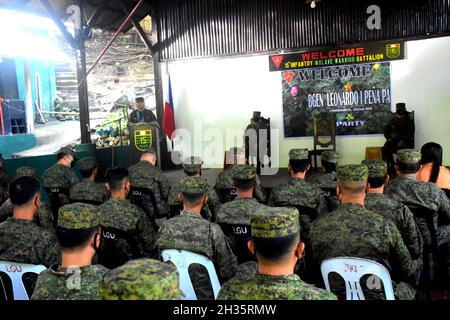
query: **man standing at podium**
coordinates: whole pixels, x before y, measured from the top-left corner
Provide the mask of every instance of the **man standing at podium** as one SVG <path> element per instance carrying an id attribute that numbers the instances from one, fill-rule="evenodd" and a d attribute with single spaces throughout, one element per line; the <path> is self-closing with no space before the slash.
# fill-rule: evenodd
<path id="1" fill-rule="evenodd" d="M 154 114 L 151 110 L 145 109 L 145 102 L 143 97 L 137 97 L 135 101 L 136 101 L 136 110 L 135 110 L 130 114 L 129 119 L 128 118 L 129 123 L 152 122 L 157 120 Z"/>

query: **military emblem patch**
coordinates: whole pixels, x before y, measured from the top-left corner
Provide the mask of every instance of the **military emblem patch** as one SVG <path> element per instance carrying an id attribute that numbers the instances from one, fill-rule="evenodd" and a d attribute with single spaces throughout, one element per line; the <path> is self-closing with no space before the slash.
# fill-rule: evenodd
<path id="1" fill-rule="evenodd" d="M 394 59 L 399 57 L 401 53 L 401 44 L 397 43 L 399 44 L 390 44 L 386 45 L 386 54 L 388 58 Z"/>
<path id="2" fill-rule="evenodd" d="M 136 149 L 140 151 L 143 151 L 144 149 L 152 146 L 152 130 L 135 130 L 134 135 L 134 140 Z"/>

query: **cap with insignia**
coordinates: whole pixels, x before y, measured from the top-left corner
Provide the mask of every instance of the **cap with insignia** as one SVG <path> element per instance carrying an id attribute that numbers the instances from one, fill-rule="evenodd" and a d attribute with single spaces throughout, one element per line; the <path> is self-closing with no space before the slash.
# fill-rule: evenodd
<path id="1" fill-rule="evenodd" d="M 402 149 L 397 151 L 397 161 L 399 161 L 406 164 L 412 164 L 419 163 L 421 159 L 421 154 L 418 150 L 412 149 Z"/>
<path id="2" fill-rule="evenodd" d="M 201 170 L 202 162 L 201 158 L 200 157 L 196 157 L 192 156 L 185 159 L 184 158 L 183 165 L 184 171 L 190 173 L 196 173 L 200 171 Z"/>
<path id="3" fill-rule="evenodd" d="M 385 161 L 381 160 L 364 160 L 363 159 L 362 164 L 368 167 L 369 172 L 368 177 L 370 178 L 374 178 L 385 177 L 387 174 L 387 164 Z"/>
<path id="4" fill-rule="evenodd" d="M 199 177 L 187 177 L 182 180 L 181 179 L 179 190 L 183 193 L 188 193 L 199 194 L 206 193 L 208 189 L 208 185 L 207 181 L 203 178 Z"/>
<path id="5" fill-rule="evenodd" d="M 157 153 L 156 149 L 152 146 L 150 147 L 144 147 L 142 151 L 144 153 L 150 153 L 154 155 L 157 155 Z"/>
<path id="6" fill-rule="evenodd" d="M 98 215 L 96 211 L 96 206 L 88 204 L 80 203 L 73 203 L 61 207 L 58 212 L 58 221 L 57 226 L 62 228 L 74 230 L 77 229 L 86 229 L 96 227 L 100 225 Z"/>
<path id="7" fill-rule="evenodd" d="M 143 258 L 141 259 L 131 260 L 119 267 L 108 272 L 103 278 L 101 284 L 101 292 L 103 300 L 179 300 L 182 294 L 179 288 L 179 277 L 176 267 L 171 264 L 152 259 Z"/>
<path id="8" fill-rule="evenodd" d="M 333 163 L 338 163 L 339 155 L 336 151 L 331 150 L 327 150 L 322 152 L 321 159 L 326 162 Z"/>
<path id="9" fill-rule="evenodd" d="M 234 179 L 247 180 L 251 180 L 256 178 L 256 168 L 250 165 L 236 165 L 232 170 L 232 178 Z"/>
<path id="10" fill-rule="evenodd" d="M 16 177 L 29 176 L 36 178 L 40 178 L 39 177 L 35 168 L 31 167 L 21 167 L 16 170 Z"/>
<path id="11" fill-rule="evenodd" d="M 79 169 L 82 170 L 86 170 L 84 171 L 90 170 L 96 168 L 98 164 L 95 158 L 96 157 L 85 157 L 81 159 L 80 159 L 78 163 Z"/>
<path id="12" fill-rule="evenodd" d="M 308 149 L 291 149 L 289 152 L 289 159 L 292 160 L 308 160 Z"/>
<path id="13" fill-rule="evenodd" d="M 144 98 L 142 97 L 136 97 L 135 102 L 144 102 Z"/>
<path id="14" fill-rule="evenodd" d="M 364 165 L 353 164 L 351 165 L 343 165 L 338 167 L 337 172 L 337 180 L 342 182 L 349 181 L 363 181 L 367 182 L 368 176 L 368 167 Z"/>
<path id="15" fill-rule="evenodd" d="M 76 159 L 75 150 L 70 146 L 65 146 L 67 147 L 63 147 L 57 151 L 57 154 L 61 154 L 61 153 L 66 155 L 70 155 L 74 157 L 74 159 Z"/>
<path id="16" fill-rule="evenodd" d="M 296 208 L 272 207 L 263 207 L 253 212 L 251 216 L 251 235 L 255 237 L 264 238 L 275 238 L 284 237 L 300 232 L 299 213 Z"/>

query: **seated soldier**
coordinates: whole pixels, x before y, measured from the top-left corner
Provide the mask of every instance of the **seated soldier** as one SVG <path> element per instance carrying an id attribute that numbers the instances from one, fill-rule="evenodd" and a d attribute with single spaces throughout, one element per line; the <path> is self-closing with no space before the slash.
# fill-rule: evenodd
<path id="1" fill-rule="evenodd" d="M 327 259 L 343 256 L 365 258 L 382 264 L 389 270 L 392 280 L 396 299 L 405 300 L 413 300 L 416 292 L 410 283 L 414 283 L 414 266 L 408 251 L 395 224 L 381 215 L 370 211 L 364 208 L 367 189 L 368 169 L 365 165 L 347 165 L 338 167 L 337 176 L 338 181 L 337 193 L 341 203 L 338 209 L 313 222 L 311 230 L 311 239 L 315 269 L 317 273 L 316 283 L 322 283 L 322 278 L 319 274 L 321 263 Z M 364 294 L 366 300 L 378 300 L 384 298 L 384 291 L 380 282 L 373 285 L 368 274 L 362 278 L 361 283 Z M 345 298 L 345 286 L 342 279 L 333 272 L 330 276 L 330 283 L 332 291 L 340 298 Z"/>
<path id="2" fill-rule="evenodd" d="M 40 187 L 38 180 L 32 177 L 26 176 L 16 178 L 10 183 L 9 190 L 10 200 L 13 206 L 13 217 L 0 224 L 0 260 L 39 265 L 43 265 L 47 267 L 58 262 L 60 258 L 58 245 L 54 234 L 46 229 L 39 227 L 33 220 L 41 204 L 41 200 L 39 191 Z"/>
<path id="3" fill-rule="evenodd" d="M 72 170 L 71 168 L 76 160 L 75 153 L 73 149 L 69 147 L 65 147 L 60 149 L 57 153 L 57 163 L 45 171 L 42 177 L 43 181 L 43 186 L 46 188 L 52 188 L 56 187 L 69 189 L 80 182 L 78 178 Z M 70 203 L 68 198 L 63 200 L 65 201 L 64 205 Z"/>
<path id="4" fill-rule="evenodd" d="M 322 289 L 317 288 L 302 281 L 294 272 L 294 268 L 304 249 L 304 244 L 300 239 L 299 213 L 295 208 L 281 208 L 261 207 L 253 213 L 251 220 L 251 239 L 248 243 L 249 250 L 256 255 L 258 262 L 258 272 L 249 278 L 244 280 L 235 278 L 229 281 L 222 287 L 218 297 L 219 300 L 336 300 L 336 296 Z"/>
<path id="5" fill-rule="evenodd" d="M 129 261 L 124 265 L 110 271 L 104 277 L 101 286 L 101 291 L 103 300 L 179 300 L 182 294 L 179 288 L 179 278 L 177 270 L 172 264 L 166 263 L 151 259 L 136 259 L 138 260 Z"/>
<path id="6" fill-rule="evenodd" d="M 157 242 L 158 248 L 162 251 L 166 249 L 174 249 L 191 251 L 205 256 L 214 263 L 219 279 L 222 283 L 228 280 L 235 275 L 236 267 L 236 260 L 225 236 L 218 225 L 202 218 L 200 214 L 202 208 L 207 201 L 207 195 L 208 185 L 206 180 L 200 177 L 187 177 L 181 181 L 180 188 L 180 196 L 183 202 L 184 208 L 180 215 L 172 218 L 163 223 L 157 235 Z M 213 293 L 208 274 L 202 266 L 195 265 L 188 270 L 190 275 L 196 295 L 199 300 L 214 299 Z"/>
<path id="7" fill-rule="evenodd" d="M 218 176 L 216 180 L 215 188 L 216 190 L 233 188 L 232 183 L 232 178 L 233 168 L 238 165 L 246 164 L 245 151 L 241 148 L 234 147 L 229 150 L 229 152 L 232 156 L 232 165 L 225 170 L 221 172 Z M 266 202 L 266 196 L 263 189 L 261 182 L 258 176 L 255 177 L 256 185 L 254 191 L 254 198 L 258 200 L 259 202 L 264 203 Z"/>
<path id="8" fill-rule="evenodd" d="M 202 209 L 201 213 L 204 218 L 213 222 L 215 222 L 217 213 L 221 205 L 221 204 L 214 188 L 208 185 L 208 189 L 207 193 L 208 199 L 207 204 Z M 202 162 L 201 158 L 197 157 L 188 157 L 183 161 L 183 165 L 184 173 L 188 176 L 202 176 Z M 177 182 L 170 188 L 168 202 L 170 206 L 182 206 L 182 202 L 179 198 L 179 190 L 180 182 Z"/>
<path id="9" fill-rule="evenodd" d="M 122 238 L 118 243 L 118 249 L 130 260 L 144 257 L 155 258 L 159 258 L 159 253 L 155 243 L 156 235 L 151 225 L 150 220 L 143 210 L 132 204 L 126 199 L 131 187 L 127 168 L 119 168 L 107 169 L 106 175 L 107 187 L 111 193 L 111 198 L 97 208 L 101 227 L 112 228 L 122 231 L 130 235 L 137 246 L 137 252 Z"/>
<path id="10" fill-rule="evenodd" d="M 411 149 L 402 149 L 397 152 L 397 161 L 395 168 L 398 176 L 390 181 L 386 187 L 385 193 L 393 199 L 402 203 L 411 209 L 416 208 L 421 208 L 430 210 L 435 213 L 434 218 L 436 224 L 438 224 L 437 236 L 438 246 L 442 247 L 450 254 L 450 201 L 443 190 L 439 188 L 433 183 L 427 183 L 417 179 L 417 174 L 421 167 L 420 163 L 421 155 L 419 151 Z M 418 226 L 422 231 L 427 229 L 425 221 L 418 221 Z M 424 236 L 424 232 L 421 233 L 424 238 L 424 244 L 430 245 L 430 239 Z"/>
<path id="11" fill-rule="evenodd" d="M 243 165 L 241 166 L 237 166 L 233 169 L 232 184 L 235 189 L 236 187 L 237 195 L 236 199 L 230 202 L 223 204 L 218 213 L 217 218 L 217 224 L 219 224 L 227 237 L 231 247 L 238 259 L 238 263 L 242 263 L 248 261 L 254 261 L 254 258 L 247 249 L 247 242 L 240 244 L 246 246 L 243 248 L 237 248 L 237 237 L 242 236 L 226 230 L 229 225 L 241 225 L 246 226 L 245 230 L 248 232 L 248 236 L 250 236 L 250 218 L 252 213 L 264 205 L 259 203 L 256 199 L 253 198 L 253 191 L 255 187 L 256 169 L 255 167 L 248 165 Z M 237 230 L 239 234 L 243 230 Z"/>
<path id="12" fill-rule="evenodd" d="M 31 300 L 100 300 L 100 282 L 104 275 L 108 270 L 104 267 L 100 265 L 92 265 L 92 260 L 98 249 L 100 244 L 100 232 L 98 216 L 95 206 L 81 203 L 75 203 L 60 207 L 58 223 L 56 230 L 57 239 L 61 248 L 61 264 L 56 264 L 41 273 L 38 278 Z"/>
<path id="13" fill-rule="evenodd" d="M 128 168 L 130 182 L 133 188 L 144 188 L 149 189 L 153 192 L 158 210 L 160 215 L 167 215 L 168 211 L 168 206 L 167 201 L 169 193 L 169 187 L 167 179 L 156 165 L 157 158 L 157 154 L 155 149 L 151 147 L 144 150 L 142 154 L 139 162 L 133 165 Z M 148 214 L 156 233 L 158 228 L 155 219 L 159 218 L 155 216 L 154 210 L 151 204 L 151 199 L 144 195 L 145 199 L 141 204 L 141 209 Z"/>
<path id="14" fill-rule="evenodd" d="M 53 231 L 54 227 L 53 217 L 49 206 L 45 203 L 41 202 L 41 205 L 38 210 L 36 215 L 33 218 L 33 220 L 38 226 L 49 229 Z M 0 206 L 0 222 L 4 221 L 9 217 L 13 217 L 13 206 L 9 198 Z M 31 167 L 21 167 L 16 170 L 16 178 L 23 176 L 30 176 L 36 179 L 40 179 L 35 169 Z"/>
<path id="15" fill-rule="evenodd" d="M 380 214 L 394 223 L 399 231 L 405 244 L 408 249 L 414 264 L 417 265 L 416 272 L 417 285 L 423 265 L 422 258 L 423 240 L 413 215 L 408 207 L 384 194 L 384 187 L 389 179 L 387 172 L 387 163 L 382 160 L 363 160 L 362 164 L 367 166 L 369 170 L 368 183 L 369 188 L 365 198 L 365 207 L 370 211 Z"/>
<path id="16" fill-rule="evenodd" d="M 339 205 L 339 199 L 333 194 L 326 194 L 330 191 L 326 191 L 323 189 L 333 189 L 335 193 L 335 191 L 337 182 L 336 173 L 338 162 L 339 157 L 338 153 L 332 150 L 327 150 L 322 153 L 321 158 L 321 162 L 323 173 L 314 174 L 309 178 L 308 182 L 315 185 L 324 190 L 324 196 L 327 202 L 327 207 L 329 212 L 336 210 Z"/>
<path id="17" fill-rule="evenodd" d="M 78 164 L 80 173 L 83 178 L 81 182 L 72 187 L 70 191 L 70 200 L 73 202 L 84 202 L 96 205 L 102 204 L 110 198 L 110 193 L 104 185 L 95 183 L 95 179 L 97 174 L 98 163 L 94 157 L 86 157 L 79 160 Z"/>

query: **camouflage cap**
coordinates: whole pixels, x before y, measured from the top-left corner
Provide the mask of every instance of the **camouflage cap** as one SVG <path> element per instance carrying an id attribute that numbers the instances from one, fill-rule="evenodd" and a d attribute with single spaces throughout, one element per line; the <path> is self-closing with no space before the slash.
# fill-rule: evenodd
<path id="1" fill-rule="evenodd" d="M 196 157 L 192 156 L 183 160 L 183 167 L 186 172 L 191 173 L 196 173 L 200 171 L 201 169 L 202 163 L 203 163 L 201 158 L 200 157 Z"/>
<path id="2" fill-rule="evenodd" d="M 254 212 L 251 217 L 251 233 L 253 237 L 269 238 L 285 237 L 296 233 L 300 231 L 299 216 L 298 210 L 294 208 L 272 207 L 262 207 Z"/>
<path id="3" fill-rule="evenodd" d="M 326 162 L 333 163 L 338 163 L 339 155 L 336 151 L 331 150 L 327 150 L 327 151 L 322 152 L 321 159 Z"/>
<path id="4" fill-rule="evenodd" d="M 396 110 L 405 111 L 406 109 L 406 104 L 404 103 L 397 103 L 396 106 Z"/>
<path id="5" fill-rule="evenodd" d="M 96 207 L 93 205 L 82 203 L 74 203 L 60 207 L 58 213 L 58 221 L 57 225 L 62 228 L 69 229 L 86 229 L 99 226 L 100 225 L 98 215 L 96 211 Z"/>
<path id="6" fill-rule="evenodd" d="M 21 167 L 16 170 L 16 177 L 29 176 L 36 178 L 39 178 L 38 174 L 35 168 L 31 167 Z"/>
<path id="7" fill-rule="evenodd" d="M 150 153 L 154 155 L 157 155 L 157 153 L 156 149 L 152 146 L 150 147 L 144 147 L 142 151 L 144 153 Z"/>
<path id="8" fill-rule="evenodd" d="M 101 295 L 104 300 L 178 300 L 182 294 L 179 288 L 179 277 L 176 267 L 171 264 L 152 259 L 142 258 L 143 259 L 132 260 L 117 268 L 112 270 L 103 277 L 101 284 Z"/>
<path id="9" fill-rule="evenodd" d="M 208 183 L 204 178 L 191 176 L 193 177 L 187 177 L 182 180 L 181 179 L 179 190 L 184 193 L 188 193 L 199 194 L 206 193 L 208 188 Z"/>
<path id="10" fill-rule="evenodd" d="M 289 159 L 292 160 L 307 160 L 308 158 L 308 149 L 291 149 L 289 152 Z"/>
<path id="11" fill-rule="evenodd" d="M 362 164 L 368 167 L 369 172 L 368 177 L 370 178 L 374 178 L 385 177 L 387 174 L 387 164 L 385 161 L 381 160 L 364 160 L 363 159 Z"/>
<path id="12" fill-rule="evenodd" d="M 74 157 L 75 158 L 76 158 L 75 151 L 70 145 L 68 146 L 66 146 L 61 148 L 57 151 L 57 155 L 58 154 L 62 153 L 66 155 L 70 155 Z"/>
<path id="13" fill-rule="evenodd" d="M 368 175 L 368 167 L 364 165 L 352 164 L 350 165 L 343 165 L 338 167 L 337 172 L 337 177 L 338 181 L 366 181 L 367 183 Z"/>
<path id="14" fill-rule="evenodd" d="M 421 159 L 421 154 L 418 150 L 412 149 L 402 149 L 397 151 L 397 161 L 399 161 L 406 164 L 412 164 L 419 163 Z"/>
<path id="15" fill-rule="evenodd" d="M 229 153 L 232 155 L 241 155 L 245 154 L 245 152 L 243 148 L 237 147 L 233 147 L 229 149 Z"/>
<path id="16" fill-rule="evenodd" d="M 245 165 L 236 165 L 233 169 L 232 174 L 232 178 L 234 179 L 247 180 L 251 180 L 256 178 L 256 169 L 254 166 L 243 164 Z"/>
<path id="17" fill-rule="evenodd" d="M 96 168 L 98 164 L 95 157 L 85 157 L 81 159 L 80 159 L 78 163 L 79 169 L 82 170 L 90 170 Z"/>

